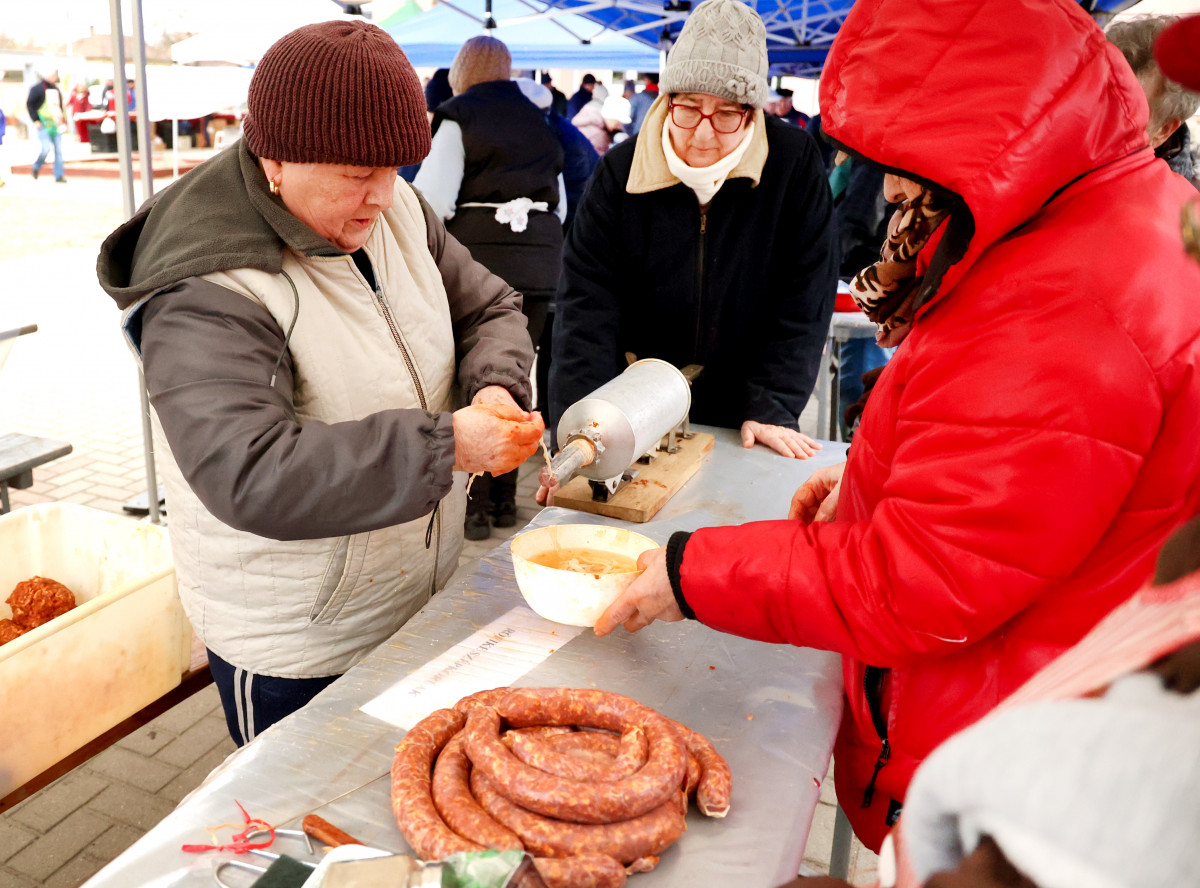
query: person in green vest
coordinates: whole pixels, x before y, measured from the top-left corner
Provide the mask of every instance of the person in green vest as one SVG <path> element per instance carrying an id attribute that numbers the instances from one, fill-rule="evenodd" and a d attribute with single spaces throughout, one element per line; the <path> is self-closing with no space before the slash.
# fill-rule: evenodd
<path id="1" fill-rule="evenodd" d="M 35 127 L 41 146 L 40 154 L 32 166 L 32 176 L 36 180 L 52 145 L 54 150 L 54 171 L 56 183 L 65 183 L 62 150 L 62 134 L 66 127 L 66 116 L 61 93 L 58 87 L 59 77 L 57 70 L 44 75 L 30 90 L 26 105 L 29 116 Z"/>

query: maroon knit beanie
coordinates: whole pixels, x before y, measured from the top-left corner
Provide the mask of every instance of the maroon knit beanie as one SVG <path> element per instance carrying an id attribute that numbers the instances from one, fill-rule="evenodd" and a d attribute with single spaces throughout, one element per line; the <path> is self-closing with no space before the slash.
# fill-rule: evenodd
<path id="1" fill-rule="evenodd" d="M 243 127 L 248 149 L 258 157 L 285 162 L 343 164 L 367 167 L 396 167 L 420 163 L 429 152 L 431 137 L 423 89 L 405 54 L 386 31 L 363 21 L 331 21 L 301 27 L 284 36 L 267 50 L 251 79 L 248 101 L 249 111 Z"/>

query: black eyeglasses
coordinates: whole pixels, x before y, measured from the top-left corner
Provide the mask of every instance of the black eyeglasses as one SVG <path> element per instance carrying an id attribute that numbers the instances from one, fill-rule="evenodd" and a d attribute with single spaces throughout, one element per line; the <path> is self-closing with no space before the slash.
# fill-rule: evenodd
<path id="1" fill-rule="evenodd" d="M 678 127 L 689 130 L 697 128 L 704 119 L 708 119 L 714 131 L 721 134 L 729 134 L 737 132 L 742 125 L 746 112 L 746 108 L 736 111 L 725 109 L 716 111 L 711 114 L 705 114 L 697 107 L 685 104 L 676 104 L 673 100 L 669 100 L 668 107 L 671 120 Z"/>

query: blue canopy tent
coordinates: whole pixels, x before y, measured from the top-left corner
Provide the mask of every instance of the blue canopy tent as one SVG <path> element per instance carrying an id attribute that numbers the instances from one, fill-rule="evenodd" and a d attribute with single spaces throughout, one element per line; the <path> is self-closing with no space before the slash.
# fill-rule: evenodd
<path id="1" fill-rule="evenodd" d="M 659 70 L 660 56 L 658 48 L 614 32 L 601 21 L 587 19 L 564 10 L 518 0 L 492 0 L 489 8 L 495 29 L 485 27 L 490 15 L 482 0 L 452 0 L 437 3 L 433 8 L 395 24 L 381 23 L 384 28 L 404 50 L 413 65 L 420 67 L 449 67 L 458 49 L 470 37 L 487 33 L 505 42 L 512 55 L 514 67 L 520 69 L 589 68 L 615 70 Z"/>
<path id="2" fill-rule="evenodd" d="M 807 77 L 819 76 L 827 53 L 854 0 L 746 0 L 762 17 L 766 27 L 771 73 Z M 668 47 L 678 33 L 689 11 L 699 0 L 547 0 L 538 0 L 537 4 L 552 12 L 564 10 L 604 25 L 611 33 L 640 42 L 648 48 L 663 49 Z M 1092 15 L 1103 18 L 1133 6 L 1139 0 L 1080 0 L 1082 6 Z M 475 5 L 482 6 L 484 0 L 471 0 Z M 573 63 L 563 67 L 580 67 Z"/>

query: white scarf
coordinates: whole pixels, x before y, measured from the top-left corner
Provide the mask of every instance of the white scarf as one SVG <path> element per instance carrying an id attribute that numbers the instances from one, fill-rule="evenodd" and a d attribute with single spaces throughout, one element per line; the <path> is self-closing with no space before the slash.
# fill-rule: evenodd
<path id="1" fill-rule="evenodd" d="M 663 121 L 662 142 L 666 161 L 670 172 L 684 184 L 695 192 L 701 206 L 706 206 L 721 187 L 729 174 L 737 165 L 750 145 L 754 132 L 755 123 L 751 121 L 740 144 L 729 154 L 707 167 L 692 167 L 678 157 L 671 143 L 667 121 Z"/>

